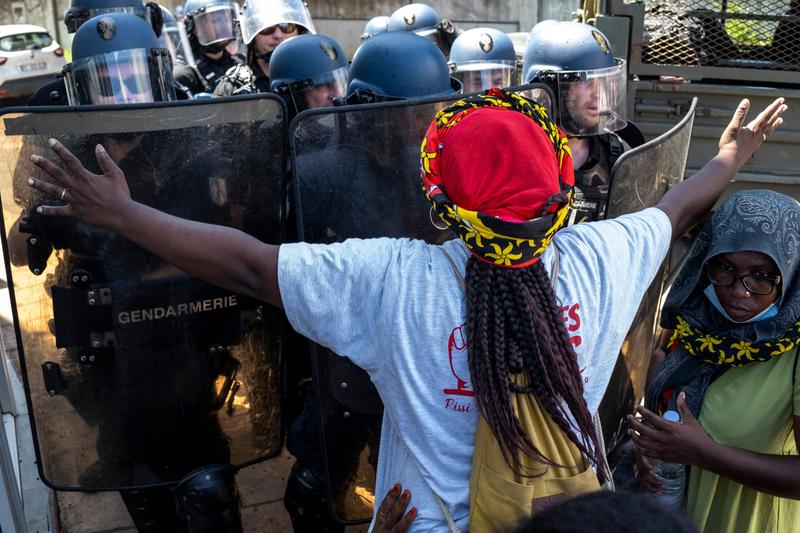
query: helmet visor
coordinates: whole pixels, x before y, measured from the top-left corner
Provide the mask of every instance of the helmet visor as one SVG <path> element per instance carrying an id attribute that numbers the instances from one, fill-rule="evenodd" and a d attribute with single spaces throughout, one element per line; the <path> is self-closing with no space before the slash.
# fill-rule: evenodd
<path id="1" fill-rule="evenodd" d="M 294 24 L 306 29 L 311 33 L 316 33 L 316 31 L 309 12 L 302 0 L 282 0 L 278 2 L 262 2 L 250 0 L 241 9 L 240 25 L 243 42 L 249 45 L 255 36 L 267 28 L 281 24 Z"/>
<path id="2" fill-rule="evenodd" d="M 177 27 L 165 27 L 163 30 L 161 35 L 158 40 L 161 46 L 169 51 L 174 62 L 177 57 L 178 51 L 181 47 L 181 37 Z"/>
<path id="3" fill-rule="evenodd" d="M 538 88 L 534 88 L 516 92 L 520 95 L 541 105 L 546 109 L 548 116 L 552 117 L 555 116 L 553 112 L 553 100 L 550 94 L 547 90 Z"/>
<path id="4" fill-rule="evenodd" d="M 308 109 L 327 107 L 333 107 L 335 98 L 345 96 L 347 87 L 348 67 L 345 66 L 329 72 L 321 74 L 306 80 L 292 84 L 291 89 L 291 94 L 298 112 Z"/>
<path id="5" fill-rule="evenodd" d="M 515 63 L 514 61 L 497 61 L 492 63 L 482 62 L 463 63 L 456 66 L 457 69 L 453 76 L 463 83 L 463 93 L 471 93 L 485 91 L 492 87 L 508 87 L 512 85 Z"/>
<path id="6" fill-rule="evenodd" d="M 224 5 L 212 7 L 205 11 L 194 15 L 195 34 L 201 45 L 207 46 L 220 43 L 225 43 L 235 39 L 234 26 L 234 10 L 229 6 Z"/>
<path id="7" fill-rule="evenodd" d="M 436 28 L 425 29 L 415 30 L 414 33 L 427 39 L 435 44 L 446 58 L 448 57 L 450 48 L 443 38 L 440 31 Z"/>
<path id="8" fill-rule="evenodd" d="M 66 70 L 66 86 L 70 105 L 105 105 L 155 102 L 175 99 L 171 70 L 168 57 L 164 50 L 140 49 L 134 49 L 107 53 L 74 61 Z"/>
<path id="9" fill-rule="evenodd" d="M 595 135 L 620 130 L 626 126 L 626 82 L 625 61 L 617 58 L 615 67 L 584 71 L 562 71 L 556 73 L 559 103 L 559 124 L 568 135 L 575 136 Z"/>

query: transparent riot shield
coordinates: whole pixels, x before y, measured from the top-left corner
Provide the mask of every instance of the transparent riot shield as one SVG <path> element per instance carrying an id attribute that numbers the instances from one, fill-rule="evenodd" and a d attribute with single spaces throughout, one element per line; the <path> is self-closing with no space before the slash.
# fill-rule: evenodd
<path id="1" fill-rule="evenodd" d="M 45 218 L 36 212 L 37 205 L 60 203 L 26 186 L 27 176 L 51 179 L 30 162 L 31 153 L 57 160 L 46 141 L 55 137 L 71 150 L 90 171 L 99 172 L 93 149 L 100 142 L 124 171 L 133 199 L 179 217 L 238 228 L 266 242 L 279 243 L 284 239 L 286 207 L 286 113 L 283 101 L 272 96 L 260 96 L 140 106 L 67 108 L 21 108 L 3 111 L 0 144 L 0 196 L 2 200 L 3 242 L 19 350 L 41 476 L 48 485 L 59 490 L 95 490 L 143 487 L 174 483 L 196 467 L 220 463 L 242 466 L 279 453 L 283 440 L 281 347 L 285 320 L 283 312 L 192 278 L 113 232 L 68 218 Z"/>
<path id="2" fill-rule="evenodd" d="M 405 237 L 440 243 L 454 237 L 448 230 L 436 229 L 431 220 L 429 203 L 424 196 L 419 176 L 419 147 L 425 132 L 436 111 L 447 105 L 447 101 L 420 100 L 342 107 L 301 113 L 292 123 L 289 134 L 294 178 L 299 237 L 305 242 L 330 243 L 350 238 Z M 310 404 L 320 411 L 323 458 L 334 516 L 345 523 L 371 519 L 374 500 L 375 471 L 383 408 L 380 398 L 366 373 L 351 362 L 318 345 L 310 347 L 318 403 L 306 401 L 306 412 Z"/>
<path id="3" fill-rule="evenodd" d="M 610 179 L 607 218 L 612 218 L 653 206 L 659 201 L 669 188 L 683 180 L 697 101 L 695 98 L 689 110 L 679 123 L 662 135 L 621 155 L 612 169 Z M 678 267 L 688 247 L 674 244 L 668 257 L 645 294 L 623 345 L 608 388 L 599 408 L 600 417 L 607 449 L 612 450 L 622 435 L 624 418 L 642 398 L 651 354 L 654 348 L 662 294 L 665 288 L 665 281 L 670 272 Z"/>

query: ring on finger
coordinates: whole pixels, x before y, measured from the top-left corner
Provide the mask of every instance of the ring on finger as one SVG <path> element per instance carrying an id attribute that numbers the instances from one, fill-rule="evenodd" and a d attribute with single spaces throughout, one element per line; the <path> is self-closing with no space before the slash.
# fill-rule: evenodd
<path id="1" fill-rule="evenodd" d="M 67 188 L 63 188 L 61 193 L 60 196 L 60 200 L 63 202 L 68 191 L 68 189 Z"/>

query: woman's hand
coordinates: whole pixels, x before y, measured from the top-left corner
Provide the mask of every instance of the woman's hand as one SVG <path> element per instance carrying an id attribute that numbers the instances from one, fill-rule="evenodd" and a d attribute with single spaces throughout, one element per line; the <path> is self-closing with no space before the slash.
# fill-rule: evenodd
<path id="1" fill-rule="evenodd" d="M 784 120 L 780 117 L 788 108 L 784 103 L 784 98 L 777 98 L 745 127 L 744 125 L 750 106 L 749 100 L 745 99 L 741 101 L 731 121 L 722 134 L 719 143 L 720 154 L 731 154 L 739 168 L 750 158 L 766 139 Z"/>
<path id="2" fill-rule="evenodd" d="M 103 174 L 99 175 L 88 171 L 70 151 L 55 139 L 50 139 L 49 143 L 52 149 L 66 165 L 66 171 L 49 160 L 35 154 L 30 157 L 33 163 L 46 172 L 56 180 L 56 184 L 32 178 L 27 179 L 30 186 L 50 196 L 65 202 L 65 206 L 42 206 L 38 209 L 43 215 L 60 216 L 75 216 L 88 223 L 116 230 L 123 224 L 125 207 L 132 203 L 124 174 L 101 145 L 97 145 L 95 155 Z"/>
<path id="3" fill-rule="evenodd" d="M 664 484 L 656 478 L 654 470 L 649 459 L 642 455 L 637 448 L 634 448 L 635 463 L 634 468 L 634 474 L 638 482 L 639 487 L 641 491 L 656 494 L 660 494 L 665 488 Z"/>
<path id="4" fill-rule="evenodd" d="M 401 492 L 402 487 L 397 483 L 386 495 L 377 512 L 373 533 L 401 533 L 407 531 L 411 523 L 416 518 L 416 508 L 412 508 L 407 514 L 405 511 L 410 500 L 410 492 L 407 490 Z"/>
<path id="5" fill-rule="evenodd" d="M 647 458 L 653 458 L 663 460 L 667 462 L 702 466 L 703 458 L 710 453 L 716 444 L 707 434 L 691 412 L 685 402 L 685 395 L 682 391 L 678 398 L 677 405 L 681 420 L 680 424 L 665 420 L 642 406 L 637 406 L 636 410 L 642 417 L 641 421 L 630 415 L 628 421 L 632 428 L 629 433 L 636 447 L 637 453 Z"/>

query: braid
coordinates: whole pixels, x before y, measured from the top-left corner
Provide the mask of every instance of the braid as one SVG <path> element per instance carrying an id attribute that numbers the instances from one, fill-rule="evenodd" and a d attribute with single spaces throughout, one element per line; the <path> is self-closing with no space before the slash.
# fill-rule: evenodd
<path id="1" fill-rule="evenodd" d="M 556 465 L 538 450 L 514 411 L 511 395 L 515 393 L 532 393 L 560 429 L 597 468 L 599 478 L 605 482 L 607 476 L 594 425 L 583 395 L 583 384 L 576 356 L 562 318 L 562 314 L 546 272 L 540 263 L 521 269 L 498 268 L 471 257 L 466 268 L 466 288 L 468 323 L 468 353 L 469 367 L 479 409 L 498 442 L 506 463 L 516 470 L 521 466 L 520 453 L 549 465 Z"/>

